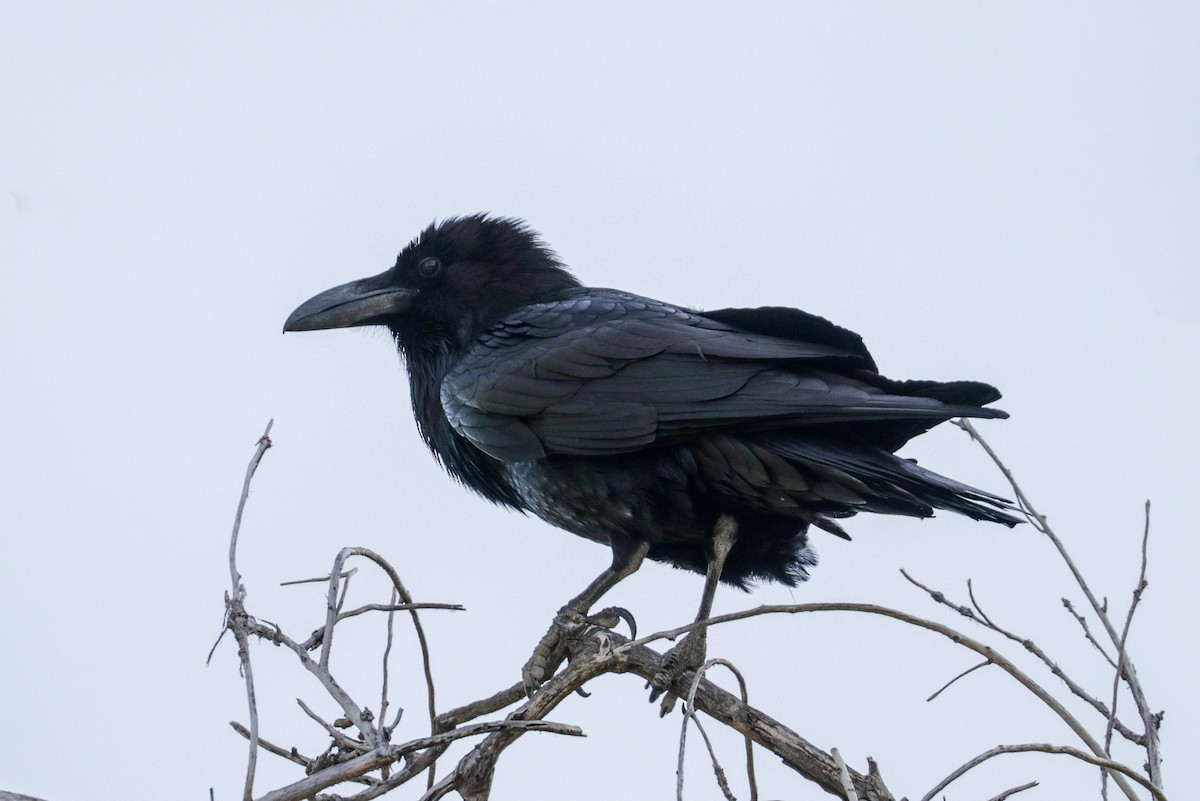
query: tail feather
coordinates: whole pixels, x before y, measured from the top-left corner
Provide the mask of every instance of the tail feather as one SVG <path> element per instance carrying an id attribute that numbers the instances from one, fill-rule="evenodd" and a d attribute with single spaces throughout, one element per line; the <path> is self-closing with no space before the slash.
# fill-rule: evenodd
<path id="1" fill-rule="evenodd" d="M 933 399 L 945 404 L 940 417 L 920 419 L 902 419 L 882 421 L 867 421 L 857 424 L 856 429 L 862 439 L 889 452 L 894 452 L 911 439 L 924 433 L 945 420 L 957 417 L 988 419 L 1006 419 L 1009 415 L 1001 409 L 983 407 L 1001 398 L 1001 393 L 994 386 L 982 382 L 968 381 L 941 382 L 926 380 L 895 381 L 875 374 L 864 373 L 857 377 L 890 394 L 905 397 L 921 397 Z"/>
<path id="2" fill-rule="evenodd" d="M 802 468 L 816 469 L 828 478 L 830 470 L 841 472 L 851 479 L 854 487 L 865 485 L 872 491 L 857 510 L 922 517 L 932 516 L 934 509 L 953 511 L 974 519 L 999 523 L 1012 527 L 1022 521 L 1011 513 L 1016 510 L 1008 499 L 970 486 L 941 475 L 880 449 L 872 448 L 853 448 L 822 442 L 776 439 L 762 444 L 778 456 Z"/>

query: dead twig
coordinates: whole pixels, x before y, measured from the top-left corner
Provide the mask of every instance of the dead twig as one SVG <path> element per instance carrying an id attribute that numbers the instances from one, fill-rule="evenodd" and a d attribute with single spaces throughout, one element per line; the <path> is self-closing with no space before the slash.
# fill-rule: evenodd
<path id="1" fill-rule="evenodd" d="M 936 797 L 951 783 L 978 765 L 996 756 L 1012 753 L 1039 752 L 1050 754 L 1066 755 L 1103 768 L 1114 776 L 1123 775 L 1133 780 L 1149 791 L 1153 797 L 1159 801 L 1168 801 L 1164 792 L 1132 768 L 1101 756 L 1097 756 L 1069 746 L 1060 746 L 1043 743 L 998 746 L 982 753 L 965 763 L 940 782 L 922 798 L 922 801 L 931 801 Z M 1137 799 L 1136 795 L 1130 795 L 1131 799 Z"/>
<path id="2" fill-rule="evenodd" d="M 398 594 L 393 586 L 391 593 L 390 606 L 387 617 L 385 648 L 382 657 L 382 673 L 379 717 L 385 742 L 390 740 L 391 733 L 399 723 L 404 708 L 398 707 L 395 723 L 390 726 L 386 725 L 386 718 L 388 706 L 389 674 L 389 663 L 394 637 L 394 616 Z"/>
<path id="3" fill-rule="evenodd" d="M 736 667 L 727 660 L 718 658 L 706 661 L 695 673 L 690 685 L 681 726 L 677 762 L 677 774 L 676 791 L 677 801 L 683 801 L 684 762 L 688 724 L 693 722 L 700 731 L 708 750 L 714 771 L 723 794 L 732 801 L 732 796 L 725 778 L 724 771 L 718 761 L 707 736 L 695 715 L 694 699 L 700 682 L 711 667 L 717 665 L 725 666 L 738 679 L 742 703 L 748 703 L 747 686 L 744 677 Z M 757 801 L 757 790 L 754 770 L 752 742 L 748 736 L 745 740 L 747 771 L 751 801 Z"/>
<path id="4" fill-rule="evenodd" d="M 579 727 L 541 720 L 507 720 L 487 722 L 464 727 L 456 730 L 399 744 L 376 747 L 359 756 L 328 768 L 278 790 L 265 794 L 258 801 L 301 801 L 326 788 L 392 764 L 408 754 L 447 744 L 455 740 L 504 730 L 517 729 L 524 731 L 545 732 L 571 736 L 585 736 Z M 373 798 L 368 789 L 354 798 Z"/>
<path id="5" fill-rule="evenodd" d="M 963 671 L 945 684 L 926 699 L 926 702 L 931 702 L 954 683 L 973 672 L 992 663 L 989 659 L 983 661 Z"/>
<path id="6" fill-rule="evenodd" d="M 390 613 L 398 611 L 408 611 L 420 609 L 428 609 L 458 611 L 465 611 L 465 607 L 460 604 L 423 602 L 418 603 L 386 604 L 373 603 L 364 605 L 347 612 L 341 612 L 337 618 L 338 622 L 373 611 L 385 611 Z"/>
<path id="7" fill-rule="evenodd" d="M 1142 746 L 1146 743 L 1145 737 L 1134 732 L 1123 723 L 1113 717 L 1108 706 L 1087 691 L 1075 681 L 1031 639 L 1021 637 L 991 621 L 981 610 L 968 581 L 969 592 L 974 609 L 956 603 L 948 599 L 941 591 L 935 590 L 918 581 L 902 569 L 901 573 L 908 581 L 926 592 L 934 601 L 954 610 L 963 616 L 993 631 L 1018 644 L 1041 661 L 1055 677 L 1059 678 L 1075 696 L 1083 700 L 1093 707 L 1105 720 L 1113 720 L 1113 724 L 1118 732 L 1129 741 Z"/>
<path id="8" fill-rule="evenodd" d="M 841 778 L 842 786 L 847 801 L 859 801 L 856 789 L 850 777 L 848 768 L 837 747 L 831 749 L 831 753 L 838 766 Z"/>
<path id="9" fill-rule="evenodd" d="M 914 616 L 904 612 L 872 604 L 850 603 L 813 603 L 792 605 L 765 605 L 735 613 L 718 616 L 677 628 L 652 634 L 633 642 L 617 647 L 618 651 L 661 639 L 672 639 L 700 627 L 717 625 L 763 614 L 793 614 L 834 611 L 866 613 L 887 617 L 937 633 L 991 661 L 1011 676 L 1054 712 L 1098 758 L 1106 757 L 1101 743 L 1053 696 L 999 652 L 945 625 Z M 1118 772 L 1113 774 L 1113 779 L 1131 801 L 1137 801 L 1136 793 L 1122 775 Z"/>
<path id="10" fill-rule="evenodd" d="M 249 752 L 243 795 L 244 801 L 253 801 L 253 786 L 259 743 L 258 729 L 259 725 L 252 668 L 250 660 L 247 624 L 248 617 L 243 606 L 245 591 L 236 563 L 237 544 L 244 510 L 249 493 L 251 481 L 264 454 L 273 445 L 269 436 L 273 423 L 273 418 L 267 424 L 247 468 L 235 516 L 229 548 L 229 565 L 231 581 L 231 592 L 226 597 L 226 614 L 227 626 L 232 629 L 238 646 L 238 653 L 242 671 L 245 680 L 250 723 Z"/>
<path id="11" fill-rule="evenodd" d="M 1150 501 L 1146 500 L 1144 507 L 1144 527 L 1141 548 L 1141 560 L 1138 581 L 1133 592 L 1131 601 L 1121 633 L 1117 654 L 1117 663 L 1113 679 L 1111 711 L 1107 721 L 1104 741 L 1106 752 L 1109 752 L 1114 728 L 1117 724 L 1116 718 L 1120 684 L 1127 656 L 1127 642 L 1133 618 L 1144 591 L 1148 586 L 1146 578 L 1148 558 L 1148 539 L 1150 527 Z M 1145 744 L 1149 757 L 1148 764 L 1152 767 L 1156 760 L 1156 740 L 1150 737 L 1148 730 Z M 1155 751 L 1151 752 L 1151 745 L 1155 745 Z"/>
<path id="12" fill-rule="evenodd" d="M 1013 474 L 986 440 L 982 437 L 969 420 L 960 419 L 952 421 L 982 447 L 1009 483 L 1027 517 L 1037 530 L 1049 539 L 1072 574 L 1115 647 L 1120 651 L 1122 647 L 1122 640 L 1108 614 L 1107 603 L 1098 600 L 1045 516 L 1038 513 L 1016 480 Z M 1162 787 L 1161 760 L 1158 733 L 1160 718 L 1149 705 L 1132 660 L 1126 651 L 1124 659 L 1118 658 L 1119 670 L 1118 675 L 1126 681 L 1145 731 L 1145 748 L 1147 755 L 1147 772 L 1151 782 L 1158 787 Z M 1148 529 L 1148 503 L 1145 523 Z"/>
<path id="13" fill-rule="evenodd" d="M 411 607 L 415 602 L 394 567 L 384 558 L 372 550 L 360 547 L 343 549 L 339 554 L 331 571 L 331 577 L 336 577 L 346 559 L 355 556 L 365 558 L 373 562 L 388 575 L 401 601 Z M 428 715 L 432 734 L 436 729 L 436 693 L 427 638 L 416 608 L 408 608 L 422 657 L 423 670 L 426 684 Z M 327 600 L 327 614 L 326 629 L 330 631 L 332 626 L 336 621 L 336 612 L 328 610 L 330 601 Z M 327 643 L 322 643 L 322 656 L 327 659 Z M 331 578 L 330 597 L 334 592 L 335 578 Z M 432 787 L 435 774 L 431 768 L 429 782 Z M 331 624 L 330 620 L 331 616 L 335 618 Z"/>
<path id="14" fill-rule="evenodd" d="M 1094 637 L 1091 632 L 1086 619 L 1075 610 L 1074 606 L 1068 598 L 1064 597 L 1061 600 L 1064 607 L 1068 611 L 1081 627 L 1084 633 L 1085 637 L 1095 648 L 1115 671 L 1117 664 L 1109 654 Z"/>
<path id="15" fill-rule="evenodd" d="M 1008 789 L 988 800 L 991 801 L 1004 801 L 1012 796 L 1029 789 L 1032 789 L 1040 784 L 1036 780 Z"/>
<path id="16" fill-rule="evenodd" d="M 319 716 L 299 698 L 296 698 L 297 703 L 310 719 L 322 727 L 336 744 L 344 749 L 359 752 L 369 751 L 372 746 L 362 741 L 357 741 L 348 737 L 336 727 Z"/>
<path id="17" fill-rule="evenodd" d="M 261 748 L 307 769 L 311 768 L 315 760 L 300 754 L 296 748 L 286 749 L 260 737 L 259 744 Z M 230 721 L 230 726 L 240 735 L 249 740 L 250 732 L 245 726 L 235 721 Z M 365 776 L 350 780 L 369 785 L 375 785 L 377 781 Z"/>

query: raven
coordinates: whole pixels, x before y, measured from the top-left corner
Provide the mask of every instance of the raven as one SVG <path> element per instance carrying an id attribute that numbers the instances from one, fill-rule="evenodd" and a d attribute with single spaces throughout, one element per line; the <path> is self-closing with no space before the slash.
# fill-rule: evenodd
<path id="1" fill-rule="evenodd" d="M 909 439 L 952 417 L 1004 418 L 1005 412 L 982 406 L 1001 397 L 995 387 L 979 382 L 893 381 L 881 375 L 860 336 L 819 317 L 785 306 L 697 311 L 612 289 L 584 287 L 524 221 L 481 214 L 435 221 L 401 251 L 392 269 L 322 292 L 299 306 L 286 321 L 285 331 L 380 325 L 390 329 L 407 364 L 416 424 L 433 455 L 455 479 L 492 502 L 540 517 L 553 525 L 612 548 L 612 565 L 563 607 L 522 673 L 529 693 L 566 656 L 560 633 L 573 620 L 615 619 L 616 608 L 589 619 L 590 610 L 607 590 L 638 569 L 644 557 L 707 575 L 697 622 L 708 618 L 718 580 L 743 588 L 754 580 L 800 583 L 816 560 L 807 540 L 810 525 L 847 538 L 837 520 L 861 511 L 928 518 L 936 507 L 1011 526 L 1018 522 L 1005 499 L 938 475 L 894 454 Z M 652 701 L 705 657 L 703 626 L 669 652 L 664 671 L 653 680 Z"/>

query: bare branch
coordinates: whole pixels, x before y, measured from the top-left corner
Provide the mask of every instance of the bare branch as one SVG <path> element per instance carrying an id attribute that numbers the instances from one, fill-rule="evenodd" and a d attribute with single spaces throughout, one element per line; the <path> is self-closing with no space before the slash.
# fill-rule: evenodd
<path id="1" fill-rule="evenodd" d="M 363 791 L 340 801 L 366 801 L 377 798 L 406 783 L 431 767 L 447 748 L 449 744 L 441 744 L 427 749 L 418 753 L 414 756 L 406 754 L 404 767 L 386 779 Z M 319 795 L 319 799 L 326 798 Z"/>
<path id="2" fill-rule="evenodd" d="M 241 494 L 235 516 L 229 551 L 229 562 L 233 595 L 241 600 L 243 592 L 241 581 L 241 576 L 236 567 L 236 553 L 238 536 L 240 529 L 242 517 L 248 497 L 251 481 L 264 454 L 273 444 L 269 436 L 273 423 L 271 418 L 257 443 L 256 449 L 248 465 L 243 484 Z"/>
<path id="3" fill-rule="evenodd" d="M 843 791 L 847 801 L 859 801 L 857 793 L 853 783 L 850 777 L 848 768 L 837 747 L 831 749 L 831 754 L 838 766 L 840 774 Z"/>
<path id="4" fill-rule="evenodd" d="M 371 749 L 371 745 L 362 741 L 357 741 L 350 738 L 336 727 L 319 716 L 299 698 L 296 698 L 297 703 L 306 714 L 326 731 L 336 744 L 345 749 L 360 752 L 364 752 Z"/>
<path id="5" fill-rule="evenodd" d="M 269 436 L 273 423 L 273 418 L 267 424 L 247 468 L 232 530 L 229 552 L 229 565 L 231 581 L 231 594 L 226 596 L 226 608 L 227 624 L 233 631 L 238 645 L 238 652 L 246 687 L 250 724 L 249 753 L 243 795 L 244 801 L 252 801 L 259 740 L 258 733 L 258 718 L 252 667 L 250 660 L 248 636 L 246 627 L 247 617 L 243 604 L 245 590 L 236 566 L 236 551 L 243 513 L 249 493 L 251 481 L 264 454 L 273 445 Z"/>
<path id="6" fill-rule="evenodd" d="M 1102 604 L 1096 597 L 1044 516 L 1038 514 L 1010 471 L 992 448 L 981 436 L 968 419 L 952 421 L 981 446 L 1005 476 L 1030 520 L 1038 531 L 1046 535 L 1050 540 L 1069 569 L 1104 627 L 1112 643 L 1120 651 L 1122 647 L 1122 639 L 1118 634 L 1108 614 L 1106 599 Z M 1122 668 L 1117 672 L 1127 683 L 1145 730 L 1148 773 L 1152 782 L 1161 787 L 1161 756 L 1159 752 L 1157 727 L 1161 719 L 1149 706 L 1132 661 L 1126 652 L 1123 659 L 1117 659 Z M 1149 500 L 1146 504 L 1146 528 L 1148 533 L 1149 519 Z M 1145 560 L 1145 552 L 1143 547 L 1143 565 Z"/>
<path id="7" fill-rule="evenodd" d="M 936 699 L 939 695 L 960 679 L 973 672 L 992 663 L 990 660 L 986 660 L 967 669 L 956 676 L 946 683 L 926 699 L 926 702 L 931 702 Z"/>
<path id="8" fill-rule="evenodd" d="M 676 793 L 678 801 L 683 801 L 684 761 L 688 724 L 693 721 L 701 732 L 709 751 L 715 773 L 723 793 L 729 798 L 731 796 L 722 770 L 712 750 L 711 744 L 695 716 L 694 698 L 700 682 L 710 667 L 720 664 L 730 670 L 738 680 L 742 703 L 748 703 L 747 685 L 743 676 L 734 664 L 724 659 L 709 659 L 695 673 L 690 685 L 681 727 L 677 761 L 677 782 Z M 748 736 L 745 740 L 748 780 L 750 785 L 751 801 L 757 801 L 757 789 L 754 772 L 752 742 Z"/>
<path id="9" fill-rule="evenodd" d="M 315 676 L 332 698 L 338 702 L 347 718 L 352 721 L 363 735 L 365 741 L 370 742 L 372 737 L 378 738 L 378 734 L 372 723 L 364 718 L 361 710 L 356 703 L 334 678 L 331 674 L 310 657 L 304 646 L 296 642 L 282 632 L 276 624 L 267 625 L 246 615 L 245 622 L 248 632 L 273 643 L 284 646 L 293 652 L 305 668 Z"/>
<path id="10" fill-rule="evenodd" d="M 742 702 L 735 696 L 706 680 L 702 680 L 693 699 L 689 705 L 748 737 L 755 743 L 780 757 L 782 761 L 802 776 L 832 794 L 843 797 L 840 771 L 833 757 L 810 743 L 798 734 L 761 711 Z M 613 650 L 611 657 L 619 661 L 606 672 L 631 672 L 648 680 L 661 671 L 663 656 L 647 648 L 626 642 Z M 869 771 L 866 776 L 849 769 L 849 773 L 861 801 L 893 801 L 893 797 L 884 783 L 874 762 L 868 758 Z M 676 684 L 675 691 L 682 693 L 690 675 L 686 673 Z"/>
<path id="11" fill-rule="evenodd" d="M 1116 718 L 1120 684 L 1127 658 L 1127 642 L 1133 618 L 1144 591 L 1148 586 L 1146 578 L 1148 557 L 1147 550 L 1150 525 L 1150 501 L 1146 500 L 1144 508 L 1144 528 L 1141 547 L 1141 560 L 1139 576 L 1126 617 L 1122 631 L 1118 648 L 1118 658 L 1113 680 L 1111 713 L 1108 719 L 1105 736 L 1105 747 L 1107 752 L 1110 746 L 1114 727 L 1117 723 Z M 1147 724 L 1148 729 L 1144 744 L 1148 755 L 1148 767 L 1151 778 L 1157 784 L 1161 783 L 1161 778 L 1158 774 L 1159 757 L 1157 746 L 1157 738 L 1152 735 L 1151 724 Z"/>
<path id="12" fill-rule="evenodd" d="M 1084 632 L 1086 638 L 1115 670 L 1117 667 L 1116 663 L 1113 659 L 1094 637 L 1091 632 L 1086 619 L 1076 611 L 1071 601 L 1067 598 L 1063 596 L 1062 601 L 1063 605 L 1079 624 Z"/>
<path id="13" fill-rule="evenodd" d="M 262 749 L 288 760 L 307 769 L 311 768 L 315 760 L 300 754 L 296 748 L 286 749 L 260 737 L 259 745 Z M 230 726 L 239 734 L 248 740 L 251 735 L 248 729 L 235 721 L 230 721 Z M 354 781 L 369 785 L 376 785 L 376 780 L 366 777 L 360 777 L 351 781 Z"/>
<path id="14" fill-rule="evenodd" d="M 991 626 L 994 624 L 982 609 L 974 595 L 972 581 L 968 577 L 967 581 L 968 595 L 975 610 L 987 625 Z"/>
<path id="15" fill-rule="evenodd" d="M 1093 755 L 1072 747 L 1038 743 L 1030 744 L 998 746 L 975 757 L 957 769 L 925 795 L 921 801 L 931 801 L 952 782 L 978 765 L 998 755 L 1012 753 L 1037 752 L 1066 755 L 1106 769 L 1116 779 L 1118 773 L 1129 777 L 1145 788 L 1159 801 L 1168 801 L 1163 791 L 1137 772 L 1127 766 L 1103 757 Z M 1136 799 L 1137 795 L 1130 795 L 1131 799 Z"/>
<path id="16" fill-rule="evenodd" d="M 458 739 L 511 729 L 552 733 L 573 736 L 584 736 L 582 730 L 574 726 L 540 720 L 507 720 L 486 722 L 400 744 L 377 747 L 360 756 L 334 766 L 285 787 L 262 796 L 258 801 L 301 801 L 328 787 L 363 775 L 391 764 L 408 754 L 443 745 Z M 377 797 L 361 794 L 355 798 Z"/>
<path id="17" fill-rule="evenodd" d="M 1027 651 L 1035 656 L 1049 669 L 1051 673 L 1062 681 L 1074 695 L 1088 703 L 1106 720 L 1113 719 L 1108 706 L 1092 695 L 1073 679 L 1032 640 L 1021 637 L 994 623 L 982 611 L 975 598 L 969 581 L 968 587 L 975 610 L 955 603 L 947 598 L 944 594 L 925 585 L 915 579 L 902 569 L 901 573 L 909 581 L 929 594 L 933 600 L 947 607 L 1020 645 Z M 1125 738 L 1141 746 L 1146 744 L 1145 737 L 1134 732 L 1120 721 L 1114 719 L 1114 726 Z"/>
<path id="18" fill-rule="evenodd" d="M 691 721 L 699 732 L 706 747 L 718 786 L 727 801 L 737 801 L 731 791 L 724 771 L 718 760 L 712 743 L 699 719 L 692 716 Z"/>
<path id="19" fill-rule="evenodd" d="M 259 746 L 269 752 L 307 768 L 311 761 L 294 749 L 286 749 L 260 738 Z M 235 721 L 230 721 L 230 726 L 239 734 L 248 740 L 252 737 L 251 732 L 243 725 Z"/>
<path id="20" fill-rule="evenodd" d="M 283 587 L 314 583 L 327 583 L 330 579 L 329 575 L 280 582 L 279 586 Z M 359 568 L 353 568 L 340 574 L 340 578 L 347 578 L 355 574 Z"/>
<path id="21" fill-rule="evenodd" d="M 1040 784 L 1036 781 L 1032 781 L 1025 784 L 1005 790 L 988 801 L 1004 801 L 1012 796 L 1029 789 L 1032 789 Z"/>
<path id="22" fill-rule="evenodd" d="M 460 604 L 420 602 L 420 603 L 386 604 L 373 603 L 364 605 L 347 612 L 340 613 L 337 617 L 337 622 L 373 611 L 385 611 L 389 613 L 399 611 L 408 611 L 420 609 L 431 609 L 457 611 L 465 611 L 465 607 Z"/>
<path id="23" fill-rule="evenodd" d="M 409 608 L 409 612 L 422 656 L 423 669 L 426 683 L 428 714 L 432 733 L 436 731 L 436 707 L 435 688 L 427 639 L 416 608 Z M 395 568 L 384 558 L 370 549 L 358 547 L 345 549 L 339 554 L 339 559 L 343 560 L 352 556 L 358 556 L 369 559 L 382 569 L 387 574 L 403 603 L 409 605 L 414 604 L 413 598 L 408 591 Z M 331 573 L 336 574 L 340 568 L 336 566 Z M 430 783 L 432 785 L 433 774 L 431 770 Z M 340 565 L 339 561 L 334 565 Z"/>
<path id="24" fill-rule="evenodd" d="M 382 673 L 379 720 L 382 727 L 385 741 L 389 741 L 391 733 L 399 722 L 403 709 L 398 707 L 396 723 L 389 727 L 386 723 L 386 717 L 388 705 L 389 675 L 389 661 L 394 639 L 394 617 L 396 602 L 398 596 L 397 592 L 393 586 L 390 601 L 393 608 L 389 609 L 387 619 L 385 648 L 382 656 Z"/>
<path id="25" fill-rule="evenodd" d="M 1009 674 L 1044 703 L 1075 732 L 1082 742 L 1098 757 L 1106 756 L 1103 747 L 1077 719 L 1054 697 L 1013 663 L 994 649 L 942 624 L 916 617 L 904 612 L 872 604 L 850 603 L 812 603 L 793 605 L 764 605 L 741 612 L 718 616 L 667 631 L 656 633 L 619 647 L 618 651 L 660 639 L 673 639 L 696 628 L 715 625 L 764 614 L 793 614 L 813 612 L 840 611 L 866 613 L 884 616 L 941 634 L 956 643 L 983 656 Z M 1113 779 L 1132 801 L 1137 798 L 1132 788 L 1122 776 L 1113 773 Z"/>
<path id="26" fill-rule="evenodd" d="M 435 732 L 442 732 L 447 731 L 467 721 L 495 712 L 521 700 L 526 697 L 523 683 L 519 682 L 498 692 L 487 698 L 478 700 L 448 711 L 438 716 L 434 725 Z"/>
<path id="27" fill-rule="evenodd" d="M 977 616 L 975 611 L 969 607 L 952 602 L 940 591 L 932 589 L 911 576 L 903 567 L 900 571 L 904 578 L 914 585 L 923 590 L 936 602 L 953 610 L 959 614 L 988 628 L 996 629 L 990 622 L 980 616 Z"/>

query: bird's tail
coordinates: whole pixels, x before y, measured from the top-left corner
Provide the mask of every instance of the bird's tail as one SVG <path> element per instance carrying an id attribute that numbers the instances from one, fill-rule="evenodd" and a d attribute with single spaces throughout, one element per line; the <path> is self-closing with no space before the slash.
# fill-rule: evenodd
<path id="1" fill-rule="evenodd" d="M 818 441 L 793 439 L 774 439 L 760 444 L 806 474 L 819 476 L 824 483 L 815 489 L 826 495 L 833 517 L 863 511 L 921 517 L 930 517 L 936 508 L 957 512 L 973 519 L 1000 523 L 1011 527 L 1021 522 L 1011 501 L 997 495 L 967 485 L 921 467 L 914 462 L 874 447 L 855 447 Z"/>

